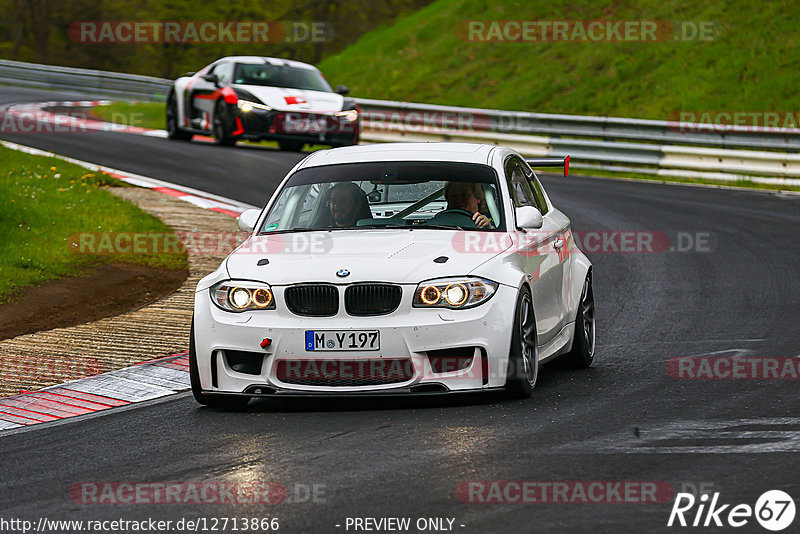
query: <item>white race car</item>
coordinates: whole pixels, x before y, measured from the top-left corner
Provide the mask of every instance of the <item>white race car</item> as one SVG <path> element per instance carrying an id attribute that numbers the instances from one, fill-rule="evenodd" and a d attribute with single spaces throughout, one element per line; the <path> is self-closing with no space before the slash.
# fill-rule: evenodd
<path id="1" fill-rule="evenodd" d="M 277 140 L 282 150 L 299 150 L 307 143 L 341 146 L 357 145 L 359 134 L 359 108 L 353 99 L 345 98 L 348 88 L 339 85 L 335 93 L 317 68 L 309 64 L 277 58 L 250 56 L 223 57 L 196 73 L 189 73 L 175 81 L 167 96 L 166 119 L 168 138 L 175 140 L 190 140 L 194 134 L 213 135 L 218 144 L 233 145 L 238 139 L 261 140 Z"/>
<path id="2" fill-rule="evenodd" d="M 240 229 L 251 233 L 245 242 L 197 285 L 190 343 L 191 388 L 198 403 L 214 406 L 241 407 L 252 397 L 291 395 L 435 393 L 504 390 L 512 397 L 528 397 L 535 385 L 540 364 L 558 356 L 573 367 L 589 367 L 594 356 L 595 326 L 591 264 L 573 240 L 569 219 L 552 204 L 526 160 L 508 147 L 453 143 L 399 143 L 340 148 L 315 152 L 294 166 L 263 210 L 247 210 L 239 218 Z M 569 159 L 531 160 L 533 166 L 564 166 L 565 175 Z"/>

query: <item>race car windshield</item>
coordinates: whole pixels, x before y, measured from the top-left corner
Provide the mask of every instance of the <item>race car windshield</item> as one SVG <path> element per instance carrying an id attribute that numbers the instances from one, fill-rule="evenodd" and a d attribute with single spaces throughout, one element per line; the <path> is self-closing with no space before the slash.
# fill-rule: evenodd
<path id="1" fill-rule="evenodd" d="M 327 92 L 332 92 L 331 88 L 322 76 L 316 71 L 283 65 L 279 66 L 268 64 L 240 64 L 236 65 L 234 76 L 234 83 L 239 84 L 291 88 Z"/>
<path id="2" fill-rule="evenodd" d="M 265 220 L 259 233 L 320 230 L 405 228 L 501 231 L 505 230 L 496 172 L 491 167 L 484 165 L 461 163 L 415 162 L 370 162 L 322 166 L 303 169 L 294 174 L 280 192 Z"/>

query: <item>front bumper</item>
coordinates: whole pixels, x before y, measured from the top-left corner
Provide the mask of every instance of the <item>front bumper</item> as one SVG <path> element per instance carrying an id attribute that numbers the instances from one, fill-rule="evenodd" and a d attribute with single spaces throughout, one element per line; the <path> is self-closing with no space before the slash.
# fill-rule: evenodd
<path id="1" fill-rule="evenodd" d="M 238 117 L 241 121 L 243 132 L 239 135 L 243 138 L 253 140 L 287 140 L 336 146 L 350 146 L 358 143 L 360 128 L 359 120 L 351 121 L 330 114 L 272 111 L 253 109 L 247 112 L 238 111 Z"/>
<path id="2" fill-rule="evenodd" d="M 400 307 L 394 312 L 384 316 L 354 317 L 340 311 L 336 316 L 316 318 L 296 316 L 285 307 L 282 287 L 273 286 L 277 309 L 240 313 L 225 312 L 212 304 L 208 290 L 199 291 L 195 297 L 195 348 L 202 389 L 209 394 L 228 393 L 261 396 L 284 394 L 438 393 L 487 390 L 504 387 L 517 291 L 502 284 L 490 300 L 475 308 L 460 310 L 411 308 L 414 286 L 405 286 Z M 379 330 L 380 348 L 374 351 L 306 351 L 306 330 Z M 402 374 L 390 374 L 391 381 L 361 385 L 347 385 L 355 370 L 377 368 L 394 369 L 393 360 L 402 361 Z M 298 369 L 297 362 L 326 369 L 311 380 L 299 380 L 286 369 Z M 462 365 L 435 364 L 436 356 L 449 349 L 465 356 Z M 243 354 L 250 358 L 245 368 L 232 363 Z M 270 338 L 269 346 L 261 348 L 264 338 Z"/>

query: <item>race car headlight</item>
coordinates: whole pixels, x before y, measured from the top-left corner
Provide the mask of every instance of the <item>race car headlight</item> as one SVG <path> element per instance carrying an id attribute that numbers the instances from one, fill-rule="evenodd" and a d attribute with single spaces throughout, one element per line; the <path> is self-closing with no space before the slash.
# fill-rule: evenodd
<path id="1" fill-rule="evenodd" d="M 358 119 L 358 114 L 359 116 L 358 110 L 354 109 L 346 110 L 334 113 L 335 117 L 340 117 L 344 118 L 347 122 L 352 122 Z"/>
<path id="2" fill-rule="evenodd" d="M 425 308 L 436 307 L 454 309 L 463 309 L 477 306 L 490 299 L 497 290 L 498 284 L 490 280 L 476 277 L 466 277 L 464 278 L 443 278 L 424 282 L 418 285 L 414 295 L 413 306 L 419 308 Z"/>
<path id="3" fill-rule="evenodd" d="M 238 100 L 237 105 L 238 109 L 244 113 L 247 113 L 255 109 L 266 111 L 271 111 L 272 108 L 263 104 L 245 100 Z"/>
<path id="4" fill-rule="evenodd" d="M 212 302 L 220 308 L 226 311 L 239 312 L 258 310 L 275 309 L 274 297 L 269 285 L 253 282 L 222 281 L 209 288 Z"/>

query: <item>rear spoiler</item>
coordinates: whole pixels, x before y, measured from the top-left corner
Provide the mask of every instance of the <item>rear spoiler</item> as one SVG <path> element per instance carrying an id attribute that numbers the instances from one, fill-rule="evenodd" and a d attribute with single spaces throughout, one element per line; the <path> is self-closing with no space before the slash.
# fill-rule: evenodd
<path id="1" fill-rule="evenodd" d="M 532 158 L 525 160 L 528 165 L 533 168 L 556 167 L 563 167 L 565 178 L 568 174 L 570 156 L 568 155 L 562 158 L 558 157 Z"/>

